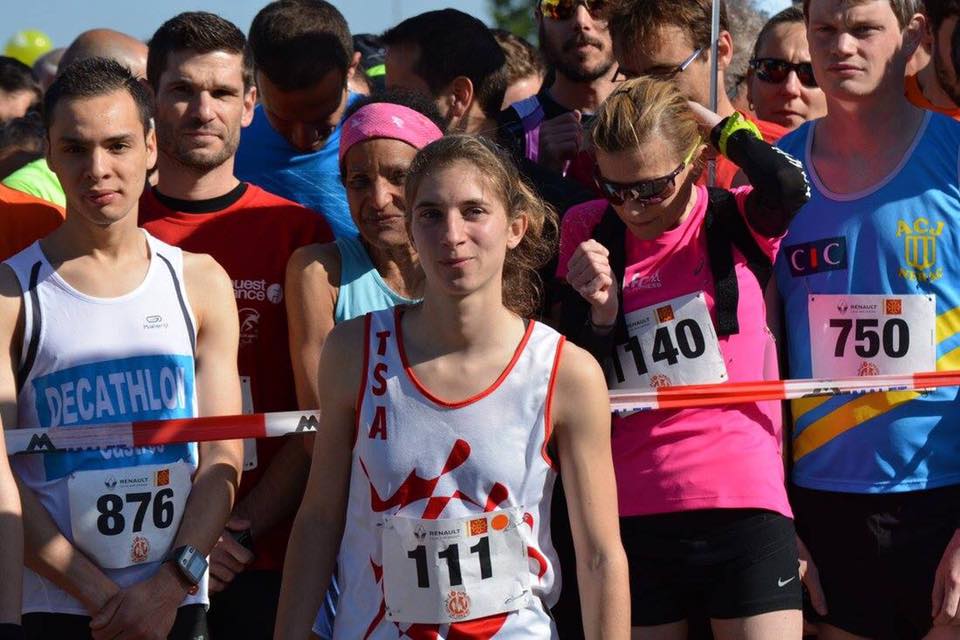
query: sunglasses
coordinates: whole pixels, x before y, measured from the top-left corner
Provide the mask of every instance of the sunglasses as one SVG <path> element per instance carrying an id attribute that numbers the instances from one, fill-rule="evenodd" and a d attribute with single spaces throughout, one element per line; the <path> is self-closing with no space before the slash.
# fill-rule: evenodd
<path id="1" fill-rule="evenodd" d="M 631 200 L 642 206 L 657 204 L 665 200 L 669 195 L 668 191 L 675 185 L 675 180 L 691 160 L 699 144 L 690 151 L 690 152 L 680 165 L 671 173 L 661 177 L 628 184 L 613 182 L 606 179 L 601 175 L 598 165 L 594 166 L 594 177 L 595 183 L 603 195 L 611 204 L 619 206 L 624 204 L 627 200 Z"/>
<path id="2" fill-rule="evenodd" d="M 641 75 L 661 80 L 671 80 L 691 66 L 696 59 L 704 52 L 705 48 L 697 48 L 683 61 L 676 66 L 661 71 L 657 71 L 640 74 Z M 636 74 L 626 72 L 618 65 L 616 70 L 612 79 L 613 82 L 622 82 L 637 77 Z"/>
<path id="3" fill-rule="evenodd" d="M 774 58 L 760 58 L 750 60 L 749 64 L 759 79 L 767 83 L 778 84 L 785 81 L 791 71 L 795 72 L 802 85 L 809 88 L 814 88 L 818 86 L 817 82 L 814 76 L 812 64 L 808 62 L 792 63 L 785 60 Z"/>
<path id="4" fill-rule="evenodd" d="M 544 17 L 556 20 L 566 20 L 572 17 L 575 13 L 578 6 L 582 4 L 585 7 L 592 18 L 598 19 L 603 17 L 608 7 L 608 0 L 539 0 L 539 10 Z"/>

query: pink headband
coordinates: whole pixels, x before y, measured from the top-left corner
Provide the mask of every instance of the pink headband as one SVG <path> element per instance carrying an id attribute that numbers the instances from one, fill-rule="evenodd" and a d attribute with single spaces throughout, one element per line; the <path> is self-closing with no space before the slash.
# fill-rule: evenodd
<path id="1" fill-rule="evenodd" d="M 348 150 L 357 143 L 376 138 L 396 139 L 407 143 L 419 150 L 443 136 L 442 132 L 430 119 L 414 110 L 401 105 L 390 103 L 371 103 L 361 108 L 349 117 L 342 127 L 339 150 L 339 161 L 341 165 Z"/>

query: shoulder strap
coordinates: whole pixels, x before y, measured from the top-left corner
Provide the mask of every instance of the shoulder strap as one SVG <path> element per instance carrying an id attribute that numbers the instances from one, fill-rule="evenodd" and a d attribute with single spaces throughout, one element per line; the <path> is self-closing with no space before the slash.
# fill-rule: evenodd
<path id="1" fill-rule="evenodd" d="M 627 336 L 622 305 L 622 286 L 626 265 L 626 226 L 609 204 L 593 232 L 592 238 L 609 250 L 609 262 L 613 275 L 618 297 L 621 302 L 614 332 L 615 338 L 619 341 L 626 340 Z"/>
<path id="2" fill-rule="evenodd" d="M 733 247 L 737 248 L 745 257 L 748 267 L 758 280 L 761 290 L 765 288 L 772 272 L 771 262 L 756 243 L 740 213 L 734 195 L 723 189 L 708 189 L 709 200 L 705 222 L 711 269 L 715 286 L 715 302 L 718 337 L 739 333 L 737 314 L 739 298 L 739 289 L 734 268 Z"/>
<path id="3" fill-rule="evenodd" d="M 533 96 L 525 100 L 515 104 L 514 107 L 520 115 L 523 131 L 525 157 L 535 163 L 539 161 L 539 143 L 540 126 L 545 118 L 544 110 L 537 96 Z"/>

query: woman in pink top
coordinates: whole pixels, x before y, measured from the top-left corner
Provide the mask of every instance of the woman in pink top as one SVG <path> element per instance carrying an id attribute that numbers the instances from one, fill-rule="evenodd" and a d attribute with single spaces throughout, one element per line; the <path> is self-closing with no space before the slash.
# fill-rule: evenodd
<path id="1" fill-rule="evenodd" d="M 562 303 L 562 331 L 604 364 L 610 388 L 639 388 L 778 378 L 775 342 L 767 328 L 763 293 L 778 246 L 791 218 L 808 198 L 807 180 L 795 160 L 764 143 L 755 127 L 735 115 L 724 119 L 686 100 L 671 82 L 642 78 L 623 83 L 600 108 L 590 134 L 597 155 L 596 182 L 606 199 L 573 207 L 563 218 L 558 276 L 569 284 Z M 801 638 L 801 593 L 794 529 L 784 484 L 780 406 L 776 403 L 746 403 L 699 409 L 634 413 L 614 417 L 612 437 L 623 539 L 630 563 L 633 637 L 686 638 L 688 616 L 708 613 L 717 639 Z M 694 184 L 705 165 L 706 140 L 742 168 L 754 186 L 729 191 Z"/>

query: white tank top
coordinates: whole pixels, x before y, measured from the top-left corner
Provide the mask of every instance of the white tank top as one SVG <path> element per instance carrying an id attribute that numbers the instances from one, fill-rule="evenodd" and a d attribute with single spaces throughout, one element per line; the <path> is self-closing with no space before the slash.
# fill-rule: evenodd
<path id="1" fill-rule="evenodd" d="M 557 637 L 549 611 L 559 592 L 559 567 L 550 536 L 550 504 L 556 473 L 548 452 L 552 390 L 563 337 L 545 325 L 531 321 L 512 361 L 489 389 L 466 400 L 451 404 L 432 395 L 415 377 L 404 354 L 400 322 L 402 307 L 367 314 L 364 376 L 360 392 L 345 529 L 338 560 L 341 592 L 333 636 L 338 640 L 460 637 L 508 639 Z M 480 542 L 495 529 L 518 532 L 519 562 L 515 577 L 527 583 L 524 605 L 478 619 L 474 613 L 485 599 L 481 588 L 494 580 L 477 580 L 478 570 L 500 580 L 503 560 L 489 561 L 489 539 L 484 570 Z M 394 615 L 410 594 L 428 593 L 432 587 L 441 591 L 439 611 L 456 619 L 439 622 Z M 416 541 L 450 532 L 438 531 L 437 519 L 464 533 L 456 561 L 457 573 L 465 577 L 456 588 L 450 572 L 450 547 L 419 547 Z M 410 544 L 396 551 L 384 530 L 398 530 L 407 522 Z"/>
<path id="2" fill-rule="evenodd" d="M 195 322 L 186 297 L 181 250 L 161 242 L 145 232 L 152 258 L 143 282 L 131 292 L 116 298 L 96 298 L 77 291 L 57 274 L 36 242 L 6 262 L 15 272 L 23 292 L 24 336 L 17 378 L 18 428 L 103 424 L 196 416 L 195 369 Z M 129 448 L 120 447 L 68 453 L 18 455 L 11 458 L 13 470 L 32 489 L 66 538 L 88 555 L 118 586 L 125 587 L 151 577 L 158 569 L 176 533 L 198 460 L 196 444 Z M 81 603 L 48 580 L 24 568 L 23 613 L 46 612 L 90 615 Z M 207 603 L 206 575 L 196 595 L 188 597 L 183 604 Z"/>

